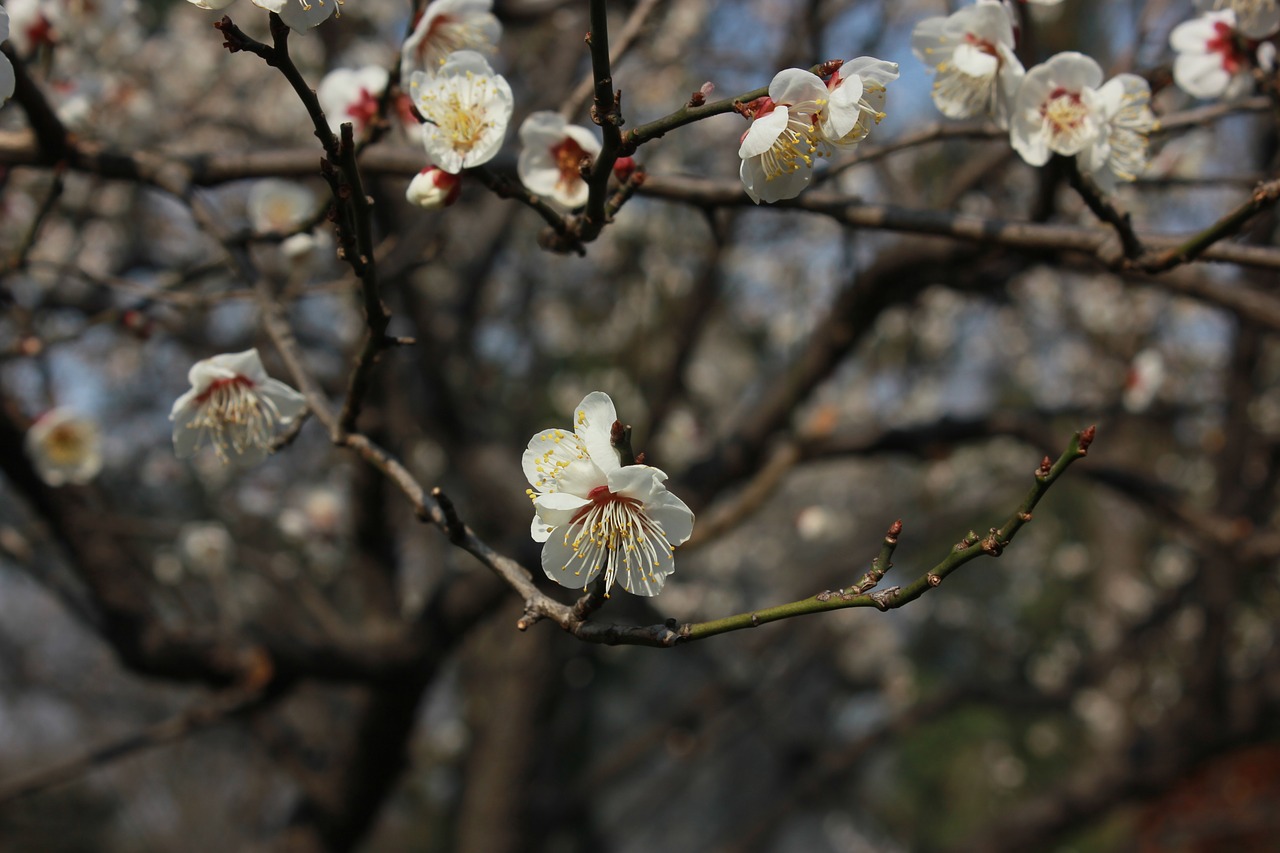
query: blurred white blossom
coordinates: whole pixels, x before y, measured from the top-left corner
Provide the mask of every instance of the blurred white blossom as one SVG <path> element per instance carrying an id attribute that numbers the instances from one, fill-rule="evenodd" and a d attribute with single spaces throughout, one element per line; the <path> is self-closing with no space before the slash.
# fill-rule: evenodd
<path id="1" fill-rule="evenodd" d="M 28 430 L 25 437 L 25 449 L 38 474 L 48 485 L 57 487 L 67 484 L 83 484 L 92 480 L 101 470 L 103 463 L 100 431 L 96 422 L 65 407 L 59 407 L 44 413 Z"/>
<path id="2" fill-rule="evenodd" d="M 423 11 L 412 32 L 403 45 L 401 53 L 401 80 L 409 80 L 415 72 L 435 73 L 451 52 L 467 50 L 492 52 L 502 32 L 501 24 L 492 13 L 492 0 L 433 0 Z"/>

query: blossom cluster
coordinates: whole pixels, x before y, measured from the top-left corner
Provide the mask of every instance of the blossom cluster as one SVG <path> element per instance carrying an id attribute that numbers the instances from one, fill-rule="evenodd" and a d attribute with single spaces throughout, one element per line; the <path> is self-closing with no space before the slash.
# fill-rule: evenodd
<path id="1" fill-rule="evenodd" d="M 898 77 L 898 64 L 869 57 L 861 57 L 843 62 L 832 62 L 823 67 L 824 76 L 796 68 L 781 70 L 770 83 L 768 95 L 747 106 L 753 122 L 740 140 L 740 176 L 747 194 L 756 204 L 795 197 L 810 183 L 815 162 L 840 150 L 849 151 L 866 137 L 883 116 L 887 84 Z"/>
<path id="2" fill-rule="evenodd" d="M 1015 55 L 1016 30 L 1008 8 L 996 0 L 980 0 L 974 5 L 960 9 L 949 16 L 924 19 L 912 31 L 913 53 L 935 72 L 931 98 L 942 113 L 951 118 L 989 117 L 1009 133 L 1012 146 L 1029 165 L 1042 166 L 1055 154 L 1075 158 L 1080 169 L 1105 189 L 1113 188 L 1117 180 L 1131 181 L 1146 168 L 1147 135 L 1155 126 L 1149 83 L 1135 74 L 1120 74 L 1107 82 L 1096 60 L 1074 51 L 1060 53 L 1027 71 Z"/>

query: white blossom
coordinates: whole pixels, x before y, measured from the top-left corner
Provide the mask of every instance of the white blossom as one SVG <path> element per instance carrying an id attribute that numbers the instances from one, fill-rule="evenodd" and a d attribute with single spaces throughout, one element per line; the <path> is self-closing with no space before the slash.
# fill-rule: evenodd
<path id="1" fill-rule="evenodd" d="M 832 146 L 847 148 L 860 143 L 885 116 L 886 85 L 899 77 L 899 66 L 895 63 L 865 56 L 844 61 L 831 75 L 825 84 L 829 92 L 829 104 L 819 115 L 819 128 L 823 141 Z"/>
<path id="2" fill-rule="evenodd" d="M 1229 11 L 1233 13 L 1237 22 L 1235 27 L 1240 34 L 1250 39 L 1264 39 L 1280 31 L 1280 0 L 1200 0 L 1197 4 L 1200 8 L 1212 11 Z"/>
<path id="3" fill-rule="evenodd" d="M 316 90 L 317 98 L 333 132 L 338 134 L 343 123 L 350 122 L 357 137 L 378 115 L 378 103 L 388 83 L 389 75 L 385 69 L 375 64 L 357 69 L 339 68 L 325 75 Z"/>
<path id="4" fill-rule="evenodd" d="M 46 484 L 56 487 L 68 484 L 83 484 L 92 480 L 101 470 L 103 463 L 100 433 L 96 422 L 66 407 L 58 407 L 43 414 L 27 431 L 24 441 L 25 450 L 37 473 Z"/>
<path id="5" fill-rule="evenodd" d="M 410 84 L 411 94 L 419 111 L 426 121 L 422 128 L 423 140 L 429 161 L 448 173 L 456 174 L 464 169 L 483 164 L 496 155 L 502 143 L 514 106 L 511 88 L 503 76 L 495 73 L 484 58 L 474 51 L 459 51 L 449 55 L 435 75 L 414 72 Z"/>
<path id="6" fill-rule="evenodd" d="M 1131 181 L 1146 170 L 1148 135 L 1157 123 L 1150 107 L 1150 87 L 1146 80 L 1133 74 L 1121 74 L 1109 81 L 1093 93 L 1092 104 L 1098 118 L 1100 131 L 1094 142 L 1077 155 L 1077 161 L 1082 171 L 1093 176 L 1104 190 L 1112 189 L 1116 180 Z"/>
<path id="7" fill-rule="evenodd" d="M 1147 410 L 1155 400 L 1165 378 L 1165 367 L 1164 358 L 1157 349 L 1146 348 L 1135 355 L 1128 369 L 1122 399 L 1124 407 L 1129 412 L 1139 413 Z"/>
<path id="8" fill-rule="evenodd" d="M 175 401 L 169 418 L 173 421 L 173 440 L 176 454 L 180 457 L 192 456 L 206 440 L 210 441 L 223 461 L 228 462 L 233 452 L 241 461 L 249 463 L 261 461 L 267 453 L 280 428 L 287 425 L 304 411 L 306 404 L 302 395 L 284 383 L 267 376 L 256 348 L 239 353 L 218 355 L 198 362 L 190 369 L 188 377 L 192 387 Z"/>
<path id="9" fill-rule="evenodd" d="M 318 25 L 333 15 L 341 4 L 341 0 L 252 0 L 253 4 L 267 11 L 277 13 L 286 25 L 300 33 Z M 203 9 L 219 11 L 229 7 L 236 0 L 187 0 L 192 4 Z"/>
<path id="10" fill-rule="evenodd" d="M 519 131 L 522 148 L 518 161 L 517 170 L 522 183 L 531 191 L 566 209 L 578 208 L 587 202 L 588 186 L 581 176 L 580 164 L 584 158 L 594 159 L 600 153 L 601 144 L 589 129 L 570 124 L 555 111 L 539 111 L 529 115 L 522 124 Z"/>
<path id="11" fill-rule="evenodd" d="M 433 75 L 450 53 L 463 50 L 492 51 L 501 35 L 502 27 L 492 12 L 492 0 L 433 0 L 423 11 L 412 32 L 403 44 L 401 54 L 401 80 L 409 80 L 416 71 Z"/>
<path id="12" fill-rule="evenodd" d="M 814 162 L 840 148 L 858 144 L 884 115 L 885 85 L 898 76 L 897 65 L 867 56 L 843 62 L 827 81 L 808 71 L 794 68 L 778 72 L 770 83 L 768 96 L 753 103 L 753 122 L 741 138 L 739 152 L 741 158 L 740 177 L 746 191 L 756 204 L 795 197 L 810 182 Z"/>
<path id="13" fill-rule="evenodd" d="M 1016 97 L 1010 127 L 1011 143 L 1024 160 L 1034 166 L 1044 165 L 1053 153 L 1074 156 L 1095 143 L 1102 130 L 1102 119 L 1094 103 L 1095 93 L 1103 78 L 1102 70 L 1093 59 L 1077 52 L 1062 52 L 1028 71 Z"/>
<path id="14" fill-rule="evenodd" d="M 609 396 L 599 391 L 587 395 L 575 410 L 573 431 L 553 428 L 541 431 L 530 440 L 521 463 L 531 488 L 526 491 L 536 509 L 530 532 L 534 540 L 544 543 L 541 562 L 547 577 L 568 588 L 584 588 L 603 573 L 606 595 L 616 581 L 633 594 L 649 596 L 657 594 L 674 568 L 673 550 L 691 536 L 694 518 L 690 509 L 662 485 L 668 476 L 656 467 L 624 464 L 610 437 L 617 413 Z"/>
<path id="15" fill-rule="evenodd" d="M 7 56 L 0 54 L 0 104 L 5 103 L 14 93 L 16 80 L 13 67 Z M 9 38 L 9 17 L 4 8 L 0 6 L 0 43 Z"/>
<path id="16" fill-rule="evenodd" d="M 254 231 L 265 234 L 290 235 L 281 242 L 281 249 L 289 258 L 296 258 L 309 252 L 315 245 L 315 237 L 308 232 L 299 231 L 300 227 L 317 212 L 317 200 L 309 189 L 297 183 L 279 179 L 265 179 L 255 183 L 248 194 L 247 212 Z"/>
<path id="17" fill-rule="evenodd" d="M 959 10 L 949 16 L 928 18 L 918 23 L 912 34 L 912 48 L 915 56 L 937 72 L 932 89 L 933 102 L 944 115 L 951 118 L 992 117 L 1000 127 L 1007 129 L 1010 109 L 1025 73 L 1023 66 L 1014 53 L 1015 39 L 1013 24 L 1006 10 L 999 3 L 980 3 Z"/>
<path id="18" fill-rule="evenodd" d="M 1195 97 L 1209 99 L 1221 97 L 1234 98 L 1246 94 L 1253 86 L 1250 62 L 1236 28 L 1235 12 L 1228 11 L 1211 12 L 1177 26 L 1170 32 L 1170 44 L 1177 53 L 1173 68 L 1174 81 L 1182 90 Z"/>
<path id="19" fill-rule="evenodd" d="M 40 48 L 52 45 L 58 41 L 58 30 L 53 19 L 55 12 L 40 0 L 6 0 L 4 7 L 0 7 L 0 20 L 9 15 L 7 35 L 20 55 L 25 56 Z M 0 21 L 0 41 L 4 41 L 5 24 Z"/>

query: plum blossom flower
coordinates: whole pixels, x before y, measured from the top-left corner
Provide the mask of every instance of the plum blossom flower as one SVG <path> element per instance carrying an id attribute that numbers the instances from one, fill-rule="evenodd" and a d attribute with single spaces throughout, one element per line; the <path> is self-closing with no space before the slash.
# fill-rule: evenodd
<path id="1" fill-rule="evenodd" d="M 101 470 L 103 463 L 100 433 L 96 422 L 66 407 L 59 407 L 46 412 L 28 430 L 24 439 L 25 450 L 40 477 L 46 484 L 56 487 L 68 484 L 83 484 L 92 480 Z"/>
<path id="2" fill-rule="evenodd" d="M 830 155 L 835 148 L 853 146 L 866 137 L 872 126 L 882 118 L 886 83 L 898 77 L 897 64 L 862 56 L 841 64 L 826 81 L 809 71 L 785 68 L 772 79 L 767 97 L 752 103 L 753 122 L 739 142 L 740 174 L 745 190 L 756 204 L 795 197 L 809 183 L 816 159 Z"/>
<path id="3" fill-rule="evenodd" d="M 883 119 L 887 84 L 899 78 L 898 64 L 870 57 L 859 57 L 842 62 L 831 74 L 825 85 L 830 93 L 828 107 L 819 114 L 819 130 L 826 145 L 847 148 L 856 145 L 866 138 L 872 127 Z"/>
<path id="4" fill-rule="evenodd" d="M 252 0 L 253 4 L 267 11 L 276 13 L 294 31 L 303 32 L 322 23 L 337 11 L 342 0 Z M 230 6 L 236 0 L 187 0 L 197 7 L 210 10 L 220 11 Z"/>
<path id="5" fill-rule="evenodd" d="M 1120 74 L 1094 92 L 1091 101 L 1099 122 L 1100 132 L 1093 142 L 1077 155 L 1077 161 L 1082 171 L 1091 175 L 1105 191 L 1112 190 L 1116 180 L 1131 181 L 1146 170 L 1148 135 L 1157 123 L 1150 107 L 1150 86 L 1146 80 L 1133 74 Z"/>
<path id="6" fill-rule="evenodd" d="M 492 51 L 501 36 L 502 26 L 492 12 L 492 0 L 433 0 L 423 11 L 412 32 L 403 45 L 401 55 L 401 80 L 409 80 L 416 71 L 434 74 L 450 53 L 463 50 Z"/>
<path id="7" fill-rule="evenodd" d="M 450 206 L 457 200 L 461 190 L 461 178 L 457 175 L 448 173 L 434 166 L 428 166 L 419 172 L 411 181 L 406 191 L 406 198 L 409 202 L 425 209 L 438 209 Z"/>
<path id="8" fill-rule="evenodd" d="M 522 183 L 531 191 L 546 197 L 556 204 L 568 209 L 579 207 L 587 202 L 588 186 L 582 178 L 579 166 L 583 159 L 589 157 L 593 159 L 600 153 L 601 144 L 589 129 L 569 123 L 554 111 L 539 111 L 529 115 L 521 125 L 519 134 L 523 147 L 518 159 L 517 170 Z"/>
<path id="9" fill-rule="evenodd" d="M 1211 12 L 1177 26 L 1170 32 L 1170 44 L 1177 53 L 1174 63 L 1173 72 L 1175 82 L 1182 90 L 1195 97 L 1209 99 L 1221 97 L 1234 98 L 1246 94 L 1253 85 L 1250 57 L 1245 49 L 1245 44 L 1237 29 L 1235 12 L 1229 10 L 1218 12 Z"/>
<path id="10" fill-rule="evenodd" d="M 599 391 L 588 394 L 575 410 L 573 432 L 554 428 L 541 431 L 530 440 L 521 463 L 531 488 L 526 491 L 536 509 L 530 532 L 535 541 L 544 543 L 541 562 L 547 577 L 568 588 L 584 588 L 603 573 L 606 595 L 616 581 L 633 594 L 648 596 L 657 594 L 674 568 L 673 550 L 691 536 L 694 518 L 692 511 L 663 485 L 668 475 L 656 468 L 642 464 L 624 465 L 610 438 L 617 413 L 609 396 Z"/>
<path id="11" fill-rule="evenodd" d="M 12 95 L 15 89 L 16 80 L 13 67 L 7 56 L 0 54 L 0 105 L 6 102 Z M 0 6 L 0 43 L 9 38 L 9 17 L 4 8 Z"/>
<path id="12" fill-rule="evenodd" d="M 337 68 L 324 76 L 316 90 L 318 100 L 334 133 L 338 133 L 342 124 L 352 122 L 355 134 L 359 135 L 379 116 L 378 104 L 390 78 L 387 71 L 379 66 L 371 65 L 358 69 Z"/>
<path id="13" fill-rule="evenodd" d="M 1236 30 L 1245 37 L 1251 39 L 1264 39 L 1280 30 L 1280 0 L 1198 0 L 1197 4 L 1200 8 L 1215 12 L 1230 11 L 1234 14 L 1236 21 Z"/>
<path id="14" fill-rule="evenodd" d="M 1095 142 L 1102 128 L 1102 120 L 1094 104 L 1096 90 L 1103 78 L 1102 70 L 1093 59 L 1077 52 L 1062 52 L 1028 71 L 1015 99 L 1010 128 L 1012 146 L 1032 166 L 1044 165 L 1053 153 L 1073 157 Z"/>
<path id="15" fill-rule="evenodd" d="M 173 441 L 177 457 L 190 457 L 208 439 L 224 462 L 228 462 L 233 451 L 242 462 L 253 463 L 265 458 L 280 427 L 287 425 L 304 411 L 306 405 L 304 396 L 279 380 L 268 377 L 257 350 L 251 349 L 240 353 L 219 355 L 197 362 L 189 371 L 188 378 L 192 387 L 175 401 L 170 416 L 173 426 Z"/>
<path id="16" fill-rule="evenodd" d="M 1015 37 L 1012 21 L 1006 11 L 999 3 L 981 3 L 959 9 L 949 16 L 930 17 L 918 23 L 912 34 L 912 49 L 917 58 L 936 71 L 932 92 L 933 101 L 940 111 L 949 118 L 971 118 L 985 115 L 993 118 L 1001 128 L 1007 129 L 1009 111 L 1026 71 L 1014 53 Z"/>
<path id="17" fill-rule="evenodd" d="M 423 142 L 430 162 L 446 172 L 456 174 L 464 169 L 483 164 L 494 157 L 501 146 L 514 107 L 511 89 L 505 78 L 495 73 L 486 60 L 475 51 L 459 51 L 449 55 L 436 74 L 414 73 L 409 86 L 417 108 L 426 121 L 422 126 Z"/>

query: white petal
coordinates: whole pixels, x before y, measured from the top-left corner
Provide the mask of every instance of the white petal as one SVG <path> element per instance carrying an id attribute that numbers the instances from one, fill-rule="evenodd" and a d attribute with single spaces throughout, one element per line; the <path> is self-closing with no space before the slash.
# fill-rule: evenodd
<path id="1" fill-rule="evenodd" d="M 587 459 L 586 448 L 573 432 L 561 429 L 552 428 L 540 432 L 531 438 L 522 458 L 522 468 L 529 484 L 540 491 L 558 490 L 560 472 L 576 461 Z"/>
<path id="2" fill-rule="evenodd" d="M 784 105 L 779 105 L 771 112 L 764 116 L 754 119 L 742 139 L 738 154 L 744 160 L 761 155 L 769 150 L 786 127 L 789 119 L 789 109 Z"/>
<path id="3" fill-rule="evenodd" d="M 663 486 L 644 507 L 645 513 L 654 521 L 661 525 L 668 541 L 673 547 L 682 544 L 691 536 L 695 518 L 692 510 L 679 498 Z"/>
<path id="4" fill-rule="evenodd" d="M 613 447 L 611 437 L 613 424 L 618 420 L 615 407 L 610 397 L 603 392 L 595 391 L 587 395 L 575 409 L 574 418 L 574 426 L 575 432 L 586 447 L 591 460 L 607 475 L 621 466 L 619 452 Z"/>
<path id="5" fill-rule="evenodd" d="M 251 381 L 256 386 L 266 382 L 269 377 L 263 365 L 258 351 L 254 348 L 239 353 L 218 355 L 210 359 L 213 365 L 229 372 L 234 376 L 241 376 Z"/>
<path id="6" fill-rule="evenodd" d="M 545 574 L 557 583 L 568 588 L 577 589 L 583 588 L 598 575 L 601 569 L 599 565 L 584 565 L 583 561 L 577 558 L 572 546 L 573 540 L 581 530 L 579 525 L 566 525 L 553 531 L 545 541 L 541 556 L 541 563 Z"/>
<path id="7" fill-rule="evenodd" d="M 535 514 L 531 524 L 531 536 L 534 541 L 540 543 L 546 542 L 554 529 L 546 524 Z"/>
<path id="8" fill-rule="evenodd" d="M 826 84 L 816 75 L 806 70 L 792 68 L 779 71 L 769 85 L 769 97 L 777 103 L 785 105 L 814 104 L 825 102 L 828 94 Z"/>
<path id="9" fill-rule="evenodd" d="M 174 413 L 170 416 L 174 420 L 172 434 L 175 453 L 178 458 L 185 458 L 193 455 L 198 450 L 203 430 L 190 428 L 189 424 L 194 420 L 198 413 L 198 409 L 193 405 L 180 410 L 175 406 Z"/>
<path id="10" fill-rule="evenodd" d="M 540 494 L 534 497 L 534 504 L 537 516 L 545 523 L 553 527 L 570 524 L 581 509 L 591 504 L 592 500 L 564 491 L 559 491 L 554 493 Z"/>
<path id="11" fill-rule="evenodd" d="M 268 378 L 258 388 L 259 393 L 273 403 L 282 422 L 287 423 L 303 412 L 307 406 L 306 399 L 301 393 L 279 380 Z"/>

